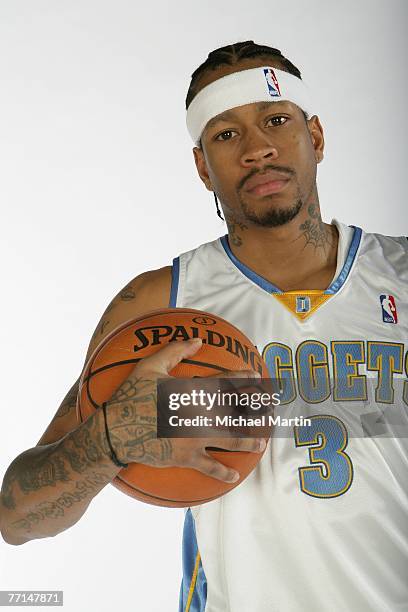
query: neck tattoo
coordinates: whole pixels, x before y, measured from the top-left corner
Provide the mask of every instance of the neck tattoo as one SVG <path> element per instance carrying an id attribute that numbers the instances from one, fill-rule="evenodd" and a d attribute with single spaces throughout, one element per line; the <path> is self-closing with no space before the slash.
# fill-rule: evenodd
<path id="1" fill-rule="evenodd" d="M 327 249 L 333 246 L 333 235 L 331 229 L 327 228 L 326 227 L 321 218 L 320 212 L 316 204 L 310 204 L 308 207 L 308 212 L 309 218 L 304 221 L 299 227 L 300 230 L 305 240 L 305 246 L 312 245 L 315 249 L 319 248 Z"/>
<path id="2" fill-rule="evenodd" d="M 243 243 L 243 241 L 241 236 L 241 232 L 245 231 L 249 227 L 242 223 L 238 222 L 231 216 L 226 216 L 227 225 L 228 229 L 228 236 L 230 243 L 239 248 Z M 238 231 L 240 232 L 238 235 Z"/>

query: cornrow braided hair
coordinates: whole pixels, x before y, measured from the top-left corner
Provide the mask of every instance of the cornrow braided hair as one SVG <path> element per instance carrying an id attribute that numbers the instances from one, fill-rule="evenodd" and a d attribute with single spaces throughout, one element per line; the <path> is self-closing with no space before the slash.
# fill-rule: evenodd
<path id="1" fill-rule="evenodd" d="M 239 42 L 219 48 L 210 52 L 206 60 L 195 70 L 191 76 L 191 80 L 185 101 L 186 111 L 199 90 L 198 84 L 200 77 L 206 72 L 210 70 L 214 70 L 223 65 L 233 65 L 238 64 L 240 60 L 250 58 L 269 58 L 278 59 L 282 69 L 295 76 L 301 80 L 301 74 L 298 68 L 283 55 L 280 50 L 275 48 L 264 45 L 259 45 L 250 40 L 249 41 Z M 219 207 L 217 196 L 214 191 L 214 197 L 216 205 L 217 215 L 223 220 Z M 306 122 L 308 118 L 307 112 L 302 111 Z M 201 139 L 199 145 L 202 148 Z"/>
<path id="2" fill-rule="evenodd" d="M 284 57 L 279 49 L 274 48 L 264 45 L 259 45 L 251 41 L 240 42 L 225 46 L 217 49 L 210 52 L 205 62 L 203 63 L 193 72 L 185 103 L 187 109 L 198 92 L 197 83 L 205 71 L 217 69 L 220 65 L 234 65 L 243 59 L 261 57 L 278 59 L 283 69 L 301 80 L 301 74 L 298 68 L 294 64 Z"/>

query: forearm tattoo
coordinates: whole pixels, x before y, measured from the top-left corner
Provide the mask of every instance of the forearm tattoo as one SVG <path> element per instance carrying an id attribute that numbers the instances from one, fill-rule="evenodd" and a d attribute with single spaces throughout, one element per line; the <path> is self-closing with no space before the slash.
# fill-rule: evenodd
<path id="1" fill-rule="evenodd" d="M 45 447 L 39 446 L 24 453 L 13 462 L 7 471 L 4 479 L 1 497 L 2 506 L 9 510 L 16 510 L 18 497 L 33 495 L 41 489 L 59 487 L 59 492 L 63 488 L 56 499 L 40 503 L 34 503 L 23 517 L 13 523 L 14 528 L 28 532 L 36 525 L 47 518 L 57 519 L 64 516 L 66 510 L 89 499 L 112 479 L 112 463 L 104 429 L 97 425 L 97 418 L 90 417 L 84 424 L 56 443 Z M 108 424 L 112 443 L 119 458 L 128 462 L 141 462 L 152 465 L 163 465 L 172 457 L 173 449 L 171 439 L 157 439 L 157 413 L 156 402 L 157 392 L 156 381 L 140 378 L 126 379 L 107 403 Z M 70 513 L 73 517 L 79 512 Z"/>
<path id="2" fill-rule="evenodd" d="M 95 419 L 90 418 L 79 428 L 56 443 L 47 447 L 36 447 L 24 453 L 15 459 L 8 469 L 4 478 L 1 496 L 2 506 L 9 510 L 14 510 L 16 506 L 16 496 L 20 493 L 28 495 L 46 487 L 55 487 L 59 483 L 69 483 L 76 479 L 75 474 L 82 474 L 88 470 L 98 467 L 98 469 L 111 468 L 105 432 L 99 432 Z"/>
<path id="3" fill-rule="evenodd" d="M 43 502 L 33 507 L 23 518 L 13 522 L 12 524 L 15 529 L 24 531 L 30 533 L 32 529 L 46 519 L 59 519 L 64 517 L 66 510 L 83 501 L 90 497 L 95 491 L 99 490 L 110 481 L 105 474 L 98 472 L 92 472 L 83 480 L 77 481 L 72 488 L 64 492 L 52 502 Z"/>
<path id="4" fill-rule="evenodd" d="M 119 388 L 107 403 L 108 415 L 108 425 L 112 444 L 119 459 L 128 462 L 141 462 L 153 465 L 161 464 L 172 457 L 172 443 L 170 439 L 163 439 L 157 438 L 157 381 L 140 378 L 129 379 Z"/>

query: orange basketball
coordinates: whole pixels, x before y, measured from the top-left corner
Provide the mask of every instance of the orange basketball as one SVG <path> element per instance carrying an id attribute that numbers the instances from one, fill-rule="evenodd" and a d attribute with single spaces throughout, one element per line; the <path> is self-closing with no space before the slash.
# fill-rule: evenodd
<path id="1" fill-rule="evenodd" d="M 215 376 L 227 370 L 258 370 L 264 379 L 269 377 L 268 370 L 257 349 L 241 331 L 225 320 L 210 313 L 192 309 L 170 308 L 151 312 L 120 325 L 107 336 L 93 352 L 81 376 L 77 405 L 78 417 L 82 422 L 107 400 L 131 373 L 138 361 L 154 353 L 168 343 L 174 341 L 185 341 L 195 337 L 201 337 L 203 342 L 201 347 L 193 357 L 182 361 L 170 372 L 171 376 L 185 378 Z M 151 504 L 170 507 L 186 507 L 200 504 L 213 500 L 239 485 L 257 465 L 263 453 L 245 452 L 234 452 L 214 449 L 207 451 L 217 460 L 239 472 L 239 481 L 230 484 L 214 479 L 192 468 L 172 467 L 156 467 L 132 462 L 127 468 L 123 468 L 112 482 L 117 488 L 131 496 Z"/>

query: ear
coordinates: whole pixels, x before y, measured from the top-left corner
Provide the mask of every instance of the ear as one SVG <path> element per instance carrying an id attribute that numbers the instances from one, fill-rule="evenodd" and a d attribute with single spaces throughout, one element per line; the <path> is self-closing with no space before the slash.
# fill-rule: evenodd
<path id="1" fill-rule="evenodd" d="M 198 147 L 194 147 L 193 150 L 194 159 L 198 174 L 208 190 L 213 191 L 210 178 L 209 177 L 207 166 L 204 153 L 202 149 Z"/>
<path id="2" fill-rule="evenodd" d="M 307 121 L 308 128 L 310 133 L 311 139 L 315 153 L 316 162 L 319 163 L 321 162 L 324 156 L 324 138 L 323 129 L 320 122 L 318 116 L 314 115 Z"/>

